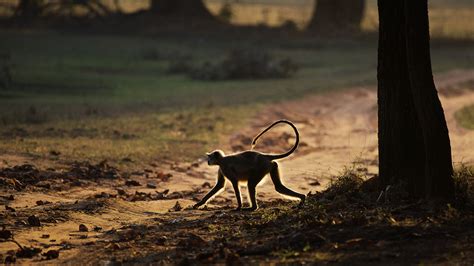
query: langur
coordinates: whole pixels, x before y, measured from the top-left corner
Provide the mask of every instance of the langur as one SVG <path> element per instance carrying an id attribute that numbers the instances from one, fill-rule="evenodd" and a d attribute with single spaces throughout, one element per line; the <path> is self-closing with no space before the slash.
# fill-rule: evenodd
<path id="1" fill-rule="evenodd" d="M 202 206 L 213 196 L 224 188 L 227 178 L 233 186 L 237 200 L 238 206 L 235 210 L 244 210 L 253 211 L 258 208 L 256 197 L 256 188 L 260 181 L 268 174 L 269 174 L 277 192 L 288 196 L 300 198 L 300 207 L 304 204 L 306 196 L 290 189 L 283 185 L 280 176 L 278 163 L 274 161 L 284 158 L 292 154 L 296 149 L 299 143 L 299 132 L 293 123 L 287 120 L 278 120 L 269 126 L 255 137 L 252 142 L 252 149 L 238 153 L 226 155 L 220 150 L 216 150 L 207 154 L 208 165 L 219 165 L 217 183 L 205 197 L 193 206 L 195 208 Z M 280 123 L 285 123 L 291 126 L 295 132 L 296 138 L 294 146 L 288 151 L 282 154 L 269 154 L 258 152 L 253 150 L 257 140 L 270 129 Z M 250 208 L 242 208 L 242 202 L 239 187 L 239 182 L 247 182 L 248 191 L 251 203 Z"/>

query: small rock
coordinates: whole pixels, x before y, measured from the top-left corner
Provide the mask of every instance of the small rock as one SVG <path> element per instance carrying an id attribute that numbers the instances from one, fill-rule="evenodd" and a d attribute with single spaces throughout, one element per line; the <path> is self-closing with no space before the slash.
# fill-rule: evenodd
<path id="1" fill-rule="evenodd" d="M 169 190 L 170 189 L 167 189 L 162 192 L 156 191 L 155 191 L 157 194 L 156 199 L 160 200 L 161 199 L 165 199 L 167 194 L 168 194 Z"/>
<path id="2" fill-rule="evenodd" d="M 8 198 L 8 200 L 13 201 L 15 199 L 13 195 L 10 195 Z"/>
<path id="3" fill-rule="evenodd" d="M 34 215 L 31 216 L 27 218 L 29 219 L 27 220 L 29 225 L 32 226 L 41 226 L 41 224 L 39 218 Z"/>
<path id="4" fill-rule="evenodd" d="M 48 252 L 42 254 L 45 258 L 47 260 L 55 259 L 59 257 L 59 250 L 51 250 L 47 251 Z"/>
<path id="5" fill-rule="evenodd" d="M 178 244 L 179 246 L 184 247 L 193 247 L 197 246 L 201 247 L 207 245 L 207 242 L 197 235 L 192 233 L 189 233 L 186 237 L 186 238 L 179 241 Z"/>
<path id="6" fill-rule="evenodd" d="M 162 237 L 158 237 L 155 242 L 157 245 L 164 245 L 167 241 L 168 240 L 166 236 L 160 236 Z"/>
<path id="7" fill-rule="evenodd" d="M 180 201 L 176 201 L 175 205 L 168 211 L 181 211 L 183 209 L 179 202 Z"/>
<path id="8" fill-rule="evenodd" d="M 14 211 L 17 211 L 13 208 L 9 206 L 5 205 L 5 209 L 8 211 L 16 212 Z"/>
<path id="9" fill-rule="evenodd" d="M 93 230 L 97 232 L 101 231 L 102 229 L 102 227 L 98 226 L 94 226 Z"/>
<path id="10" fill-rule="evenodd" d="M 50 237 L 50 235 L 48 234 L 43 234 L 41 237 L 41 238 L 46 239 Z"/>
<path id="11" fill-rule="evenodd" d="M 58 156 L 62 153 L 60 152 L 55 150 L 51 150 L 50 153 L 50 155 L 57 156 Z"/>
<path id="12" fill-rule="evenodd" d="M 0 239 L 8 239 L 12 238 L 13 235 L 11 231 L 9 230 L 2 229 L 4 230 L 0 230 Z"/>
<path id="13" fill-rule="evenodd" d="M 16 257 L 12 255 L 9 255 L 8 257 L 7 255 L 4 261 L 5 264 L 11 264 L 16 263 Z"/>
<path id="14" fill-rule="evenodd" d="M 173 175 L 169 173 L 165 174 L 164 172 L 158 172 L 156 177 L 159 179 L 162 179 L 162 181 L 168 181 L 172 176 Z"/>
<path id="15" fill-rule="evenodd" d="M 25 226 L 28 224 L 24 221 L 15 221 L 15 225 L 21 226 Z"/>
<path id="16" fill-rule="evenodd" d="M 36 204 L 40 206 L 41 205 L 49 204 L 52 202 L 39 200 L 35 202 L 37 203 Z"/>
<path id="17" fill-rule="evenodd" d="M 118 196 L 119 195 L 126 195 L 126 191 L 122 189 L 117 189 Z"/>
<path id="18" fill-rule="evenodd" d="M 94 195 L 95 198 L 110 198 L 111 196 L 111 195 L 105 192 L 102 192 L 99 194 Z"/>
<path id="19" fill-rule="evenodd" d="M 126 186 L 141 186 L 141 185 L 138 181 L 132 180 L 127 180 L 125 183 Z"/>
<path id="20" fill-rule="evenodd" d="M 151 183 L 147 183 L 147 188 L 156 189 L 156 185 L 155 185 Z"/>
<path id="21" fill-rule="evenodd" d="M 81 186 L 84 184 L 79 180 L 75 180 L 71 182 L 71 186 Z"/>
<path id="22" fill-rule="evenodd" d="M 49 183 L 38 183 L 37 186 L 40 187 L 47 189 L 51 189 L 51 184 Z"/>
<path id="23" fill-rule="evenodd" d="M 212 187 L 210 183 L 208 182 L 206 182 L 202 184 L 202 188 L 211 188 Z"/>
<path id="24" fill-rule="evenodd" d="M 16 253 L 16 257 L 23 258 L 31 258 L 40 253 L 41 251 L 41 249 L 40 248 L 28 247 L 23 247 L 23 249 L 19 249 Z"/>
<path id="25" fill-rule="evenodd" d="M 80 224 L 79 227 L 79 231 L 82 232 L 88 232 L 89 231 L 87 226 L 83 224 Z"/>

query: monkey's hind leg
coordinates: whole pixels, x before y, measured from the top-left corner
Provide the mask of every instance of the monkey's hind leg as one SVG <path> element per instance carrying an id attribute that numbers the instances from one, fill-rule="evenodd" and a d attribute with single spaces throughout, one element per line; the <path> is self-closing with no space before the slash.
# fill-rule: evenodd
<path id="1" fill-rule="evenodd" d="M 258 185 L 252 182 L 249 182 L 248 185 L 248 192 L 251 203 L 251 206 L 247 208 L 243 208 L 243 210 L 248 211 L 253 211 L 257 209 L 258 207 L 256 199 L 256 186 Z"/>
<path id="2" fill-rule="evenodd" d="M 204 196 L 204 198 L 193 206 L 195 209 L 205 204 L 206 204 L 207 201 L 218 192 L 225 187 L 225 178 L 219 169 L 217 181 L 216 185 L 212 188 L 210 192 Z"/>
<path id="3" fill-rule="evenodd" d="M 276 191 L 280 193 L 288 196 L 300 198 L 301 202 L 300 202 L 299 206 L 302 206 L 304 204 L 306 197 L 305 195 L 294 191 L 284 186 L 282 182 L 281 181 L 278 164 L 275 162 L 273 162 L 270 174 L 272 181 L 274 184 Z"/>

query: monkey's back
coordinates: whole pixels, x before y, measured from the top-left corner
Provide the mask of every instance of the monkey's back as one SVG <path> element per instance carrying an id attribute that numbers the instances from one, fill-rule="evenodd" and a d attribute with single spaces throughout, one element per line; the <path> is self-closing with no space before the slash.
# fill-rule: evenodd
<path id="1" fill-rule="evenodd" d="M 254 176 L 262 176 L 267 174 L 270 170 L 272 162 L 266 156 L 261 153 L 254 151 L 246 151 L 238 153 L 225 156 L 225 159 L 226 162 L 222 168 L 223 173 L 229 178 L 233 179 L 244 180 L 251 178 Z"/>

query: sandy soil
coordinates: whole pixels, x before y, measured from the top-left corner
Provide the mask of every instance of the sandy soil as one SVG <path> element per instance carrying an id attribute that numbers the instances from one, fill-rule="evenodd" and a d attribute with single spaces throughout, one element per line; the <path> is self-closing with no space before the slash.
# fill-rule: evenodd
<path id="1" fill-rule="evenodd" d="M 193 164 L 162 162 L 153 165 L 141 172 L 120 174 L 111 178 L 88 177 L 78 183 L 67 177 L 77 172 L 68 165 L 20 155 L 1 155 L 0 168 L 11 167 L 24 164 L 34 164 L 44 175 L 55 176 L 21 189 L 13 189 L 17 184 L 11 184 L 10 189 L 2 189 L 0 203 L 14 209 L 2 210 L 0 224 L 14 232 L 15 239 L 23 245 L 39 247 L 44 250 L 60 250 L 59 262 L 95 262 L 109 259 L 104 252 L 91 252 L 89 248 L 99 243 L 108 243 L 108 234 L 132 225 L 153 226 L 153 221 L 160 219 L 179 223 L 180 219 L 197 219 L 210 214 L 205 211 L 188 209 L 184 212 L 173 212 L 177 201 L 185 209 L 205 194 L 214 182 L 217 171 L 201 161 Z M 377 174 L 376 89 L 362 87 L 319 95 L 309 96 L 299 100 L 288 101 L 270 106 L 256 115 L 249 127 L 231 136 L 229 142 L 220 147 L 227 151 L 243 149 L 249 146 L 250 139 L 271 121 L 284 118 L 294 121 L 301 132 L 301 145 L 295 155 L 281 161 L 282 175 L 286 184 L 290 187 L 305 193 L 322 190 L 330 181 L 332 177 L 352 165 L 369 176 Z M 456 124 L 454 113 L 463 106 L 474 103 L 474 89 L 464 85 L 474 80 L 474 71 L 456 70 L 435 77 L 449 126 L 454 161 L 474 164 L 474 131 L 465 130 Z M 269 133 L 255 149 L 270 152 L 280 152 L 290 147 L 293 142 L 290 129 L 282 126 Z M 235 205 L 233 192 L 228 184 L 226 191 L 217 197 L 209 204 L 209 208 L 227 208 Z M 271 181 L 259 185 L 258 199 L 265 202 L 283 198 L 273 190 Z M 0 243 L 0 256 L 7 257 L 10 251 L 17 248 L 14 243 Z M 31 215 L 39 216 L 41 223 L 40 227 L 31 226 L 27 221 Z M 85 224 L 89 232 L 79 231 L 79 224 Z M 42 256 L 35 256 L 32 261 L 42 261 Z M 83 254 L 83 250 L 89 250 L 88 256 Z M 89 169 L 101 168 L 96 165 Z M 133 185 L 130 180 L 138 181 Z"/>

